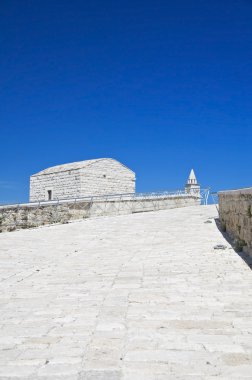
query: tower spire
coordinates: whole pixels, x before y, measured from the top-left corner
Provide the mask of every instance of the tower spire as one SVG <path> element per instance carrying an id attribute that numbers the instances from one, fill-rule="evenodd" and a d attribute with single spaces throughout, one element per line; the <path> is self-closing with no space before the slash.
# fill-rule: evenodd
<path id="1" fill-rule="evenodd" d="M 193 169 L 191 169 L 187 182 L 185 186 L 185 192 L 188 193 L 198 196 L 200 196 L 200 186 L 197 181 L 197 179 L 195 173 Z"/>
<path id="2" fill-rule="evenodd" d="M 188 179 L 187 184 L 197 184 L 197 180 L 193 169 L 192 168 Z"/>

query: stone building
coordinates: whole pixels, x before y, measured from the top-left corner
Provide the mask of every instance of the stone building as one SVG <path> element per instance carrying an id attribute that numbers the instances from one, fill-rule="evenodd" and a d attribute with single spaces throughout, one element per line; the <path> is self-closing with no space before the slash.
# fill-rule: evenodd
<path id="1" fill-rule="evenodd" d="M 110 194 L 131 193 L 135 193 L 135 173 L 124 165 L 116 160 L 109 158 L 101 158 L 60 165 L 45 169 L 35 174 L 30 177 L 30 202 L 41 200 L 51 200 L 77 198 L 81 197 Z"/>

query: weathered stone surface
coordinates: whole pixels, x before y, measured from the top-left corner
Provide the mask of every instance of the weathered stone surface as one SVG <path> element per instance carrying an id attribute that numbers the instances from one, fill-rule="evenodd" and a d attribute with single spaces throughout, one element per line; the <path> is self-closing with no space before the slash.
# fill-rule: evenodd
<path id="1" fill-rule="evenodd" d="M 50 204 L 43 203 L 34 205 L 30 204 L 15 206 L 4 206 L 0 207 L 0 232 L 11 231 L 18 229 L 32 228 L 55 223 L 68 223 L 69 221 L 90 218 L 99 216 L 120 215 L 151 211 L 196 205 L 200 204 L 200 200 L 197 196 L 189 194 L 184 194 L 176 196 L 166 196 L 159 198 L 134 198 L 134 196 L 131 198 L 112 200 L 108 200 L 100 198 L 100 200 L 78 201 Z"/>
<path id="2" fill-rule="evenodd" d="M 66 225 L 58 225 L 31 230 L 22 230 L 0 235 L 0 379 L 47 380 L 141 380 L 182 380 L 186 379 L 197 380 L 238 380 L 251 379 L 252 369 L 252 277 L 250 269 L 225 240 L 214 223 L 208 224 L 203 223 L 209 218 L 217 217 L 215 208 L 211 206 L 199 206 L 148 213 L 91 219 Z M 218 244 L 228 245 L 226 250 L 216 251 L 213 247 Z"/>
<path id="3" fill-rule="evenodd" d="M 219 195 L 219 209 L 221 225 L 222 229 L 227 232 L 234 240 L 237 250 L 243 250 L 252 256 L 252 188 L 244 189 L 232 191 L 221 192 L 217 195 Z"/>

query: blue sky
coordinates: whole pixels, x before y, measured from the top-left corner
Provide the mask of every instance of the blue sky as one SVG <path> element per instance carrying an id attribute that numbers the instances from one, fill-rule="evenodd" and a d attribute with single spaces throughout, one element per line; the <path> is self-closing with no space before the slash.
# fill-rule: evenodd
<path id="1" fill-rule="evenodd" d="M 29 179 L 30 175 L 49 166 L 92 158 L 107 157 L 115 158 L 132 168 L 137 174 L 137 191 L 168 190 L 182 188 L 192 166 L 202 186 L 210 186 L 214 190 L 252 186 L 251 170 L 252 114 L 252 0 L 246 0 L 147 0 L 143 1 L 89 0 L 6 0 L 0 2 L 0 125 L 1 132 L 0 201 L 23 201 L 28 199 Z"/>

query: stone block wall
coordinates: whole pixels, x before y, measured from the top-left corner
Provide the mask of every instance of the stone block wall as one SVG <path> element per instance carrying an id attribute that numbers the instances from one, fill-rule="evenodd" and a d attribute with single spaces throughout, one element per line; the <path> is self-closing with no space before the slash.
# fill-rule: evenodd
<path id="1" fill-rule="evenodd" d="M 238 250 L 242 249 L 249 254 L 252 255 L 252 187 L 247 189 L 242 189 L 238 190 L 230 191 L 219 192 L 219 213 L 221 225 L 223 229 L 227 231 L 227 232 L 235 242 Z"/>
<path id="2" fill-rule="evenodd" d="M 89 165 L 75 169 L 56 171 L 50 172 L 34 174 L 30 179 L 30 202 L 35 202 L 41 200 L 48 200 L 47 190 L 52 190 L 52 199 L 72 199 L 90 196 L 111 194 L 134 193 L 135 191 L 135 173 L 117 161 L 112 159 L 101 159 L 103 160 L 98 160 Z"/>
<path id="3" fill-rule="evenodd" d="M 30 181 L 30 202 L 35 202 L 39 200 L 47 200 L 47 190 L 52 190 L 52 199 L 60 199 L 80 197 L 81 195 L 81 178 L 79 170 L 69 170 L 56 173 L 37 175 L 31 176 Z"/>
<path id="4" fill-rule="evenodd" d="M 68 202 L 51 204 L 35 205 L 5 206 L 0 206 L 0 232 L 12 231 L 19 229 L 32 228 L 55 223 L 67 223 L 72 220 L 76 220 L 100 216 L 107 216 L 128 214 L 132 213 L 154 211 L 182 207 L 199 205 L 201 200 L 197 197 L 189 195 L 168 196 L 161 198 L 149 198 L 113 200 L 106 201 L 101 199 L 94 201 L 91 200 L 87 201 Z"/>
<path id="5" fill-rule="evenodd" d="M 130 170 L 116 160 L 108 159 L 106 160 L 98 161 L 94 164 L 87 167 L 81 170 L 81 196 L 116 194 L 135 193 L 135 173 Z"/>
<path id="6" fill-rule="evenodd" d="M 72 220 L 85 218 L 89 216 L 90 202 L 80 202 L 76 203 L 72 202 L 72 203 L 38 205 L 36 206 L 31 205 L 11 206 L 0 207 L 0 232 L 8 232 L 20 229 L 32 228 L 55 223 L 66 223 Z"/>

